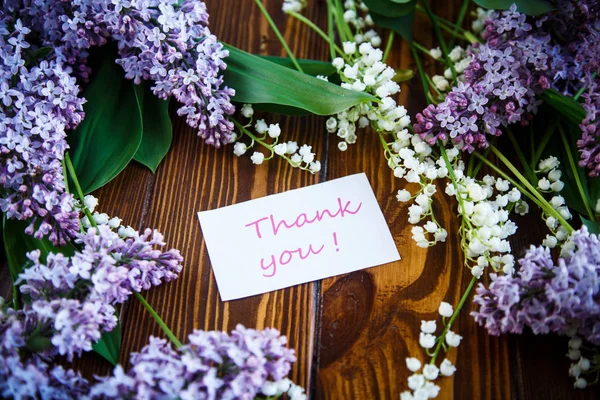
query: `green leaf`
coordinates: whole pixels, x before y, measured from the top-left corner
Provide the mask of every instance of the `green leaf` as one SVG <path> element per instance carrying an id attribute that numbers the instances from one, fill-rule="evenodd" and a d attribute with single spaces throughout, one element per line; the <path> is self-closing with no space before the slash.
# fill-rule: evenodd
<path id="1" fill-rule="evenodd" d="M 516 4 L 518 11 L 525 14 L 534 16 L 549 12 L 555 9 L 552 5 L 550 1 L 546 0 L 474 0 L 474 2 L 480 6 L 488 9 L 505 10 L 509 9 L 512 4 Z"/>
<path id="2" fill-rule="evenodd" d="M 301 66 L 304 73 L 313 76 L 322 75 L 328 77 L 337 73 L 331 62 L 321 61 L 317 60 L 301 59 L 297 59 L 298 64 Z M 288 57 L 268 56 L 259 56 L 259 57 L 271 62 L 278 64 L 291 69 L 295 69 L 294 65 Z"/>
<path id="3" fill-rule="evenodd" d="M 581 215 L 580 214 L 580 218 L 583 224 L 587 227 L 589 232 L 597 235 L 600 234 L 600 222 L 597 222 L 599 221 L 594 222 L 585 218 Z"/>
<path id="4" fill-rule="evenodd" d="M 22 272 L 29 261 L 26 256 L 26 253 L 38 249 L 40 250 L 40 261 L 45 262 L 46 258 L 49 253 L 61 253 L 67 256 L 74 255 L 75 249 L 72 244 L 68 243 L 67 245 L 60 247 L 54 246 L 47 238 L 41 239 L 37 239 L 32 236 L 25 233 L 25 230 L 30 223 L 27 221 L 22 221 L 4 218 L 3 225 L 3 237 L 9 270 L 13 282 L 17 279 L 19 274 Z"/>
<path id="5" fill-rule="evenodd" d="M 375 25 L 385 28 L 391 29 L 399 34 L 406 40 L 410 43 L 412 43 L 412 34 L 415 15 L 415 10 L 413 9 L 407 14 L 400 16 L 394 17 L 371 12 L 370 13 L 371 16 Z"/>
<path id="6" fill-rule="evenodd" d="M 54 246 L 49 240 L 45 238 L 40 240 L 26 234 L 25 231 L 30 222 L 8 219 L 3 215 L 3 238 L 9 271 L 13 285 L 13 296 L 15 308 L 18 308 L 19 298 L 19 292 L 18 287 L 14 285 L 20 273 L 27 267 L 30 262 L 26 255 L 29 252 L 38 249 L 40 250 L 40 260 L 45 263 L 48 253 L 61 253 L 67 256 L 74 255 L 75 249 L 71 243 L 61 247 Z"/>
<path id="7" fill-rule="evenodd" d="M 114 366 L 118 365 L 121 345 L 122 332 L 120 322 L 118 322 L 116 327 L 112 331 L 103 333 L 100 340 L 92 345 L 92 349 L 97 353 L 103 357 L 108 361 Z"/>
<path id="8" fill-rule="evenodd" d="M 240 103 L 261 104 L 266 107 L 270 105 L 287 106 L 279 109 L 293 111 L 299 115 L 309 113 L 320 115 L 331 115 L 345 110 L 360 103 L 378 101 L 375 97 L 363 92 L 355 92 L 271 62 L 233 47 L 225 45 L 230 54 L 227 60 L 228 67 L 224 74 L 226 85 L 236 90 L 236 94 L 233 100 Z"/>
<path id="9" fill-rule="evenodd" d="M 414 11 L 417 3 L 416 0 L 399 1 L 389 0 L 364 0 L 365 4 L 368 6 L 370 15 L 374 13 L 384 16 L 389 17 L 397 17 L 402 16 Z"/>
<path id="10" fill-rule="evenodd" d="M 168 110 L 168 100 L 163 100 L 154 95 L 151 90 L 149 82 L 141 85 L 134 85 L 142 113 L 143 119 L 143 132 L 141 142 L 134 156 L 135 161 L 147 166 L 154 174 L 158 166 L 169 150 L 172 140 L 172 126 Z"/>
<path id="11" fill-rule="evenodd" d="M 571 125 L 578 126 L 587 114 L 581 104 L 569 96 L 566 96 L 553 89 L 546 89 L 540 96 L 541 99 L 564 117 Z"/>
<path id="12" fill-rule="evenodd" d="M 84 91 L 83 96 L 88 100 L 84 106 L 85 118 L 75 131 L 69 133 L 68 138 L 71 158 L 79 181 L 84 193 L 89 193 L 101 187 L 119 174 L 134 157 L 142 140 L 142 117 L 133 82 L 124 78 L 123 68 L 115 64 L 113 54 L 106 51 L 97 74 Z"/>

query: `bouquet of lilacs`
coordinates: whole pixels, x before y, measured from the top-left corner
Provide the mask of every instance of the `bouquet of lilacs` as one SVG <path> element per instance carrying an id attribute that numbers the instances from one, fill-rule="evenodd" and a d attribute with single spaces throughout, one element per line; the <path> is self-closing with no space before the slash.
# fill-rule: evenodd
<path id="1" fill-rule="evenodd" d="M 163 236 L 154 229 L 139 232 L 116 217 L 95 211 L 99 200 L 86 194 L 108 182 L 135 156 L 140 143 L 115 166 L 111 161 L 124 157 L 113 148 L 92 148 L 93 143 L 132 138 L 112 138 L 114 132 L 130 135 L 129 129 L 104 130 L 87 120 L 110 119 L 81 88 L 94 87 L 96 75 L 93 59 L 94 49 L 105 45 L 117 47 L 116 65 L 122 66 L 123 76 L 111 76 L 132 93 L 145 90 L 133 87 L 147 81 L 152 95 L 143 99 L 166 113 L 166 99 L 173 98 L 181 104 L 177 111 L 208 145 L 219 146 L 236 141 L 247 129 L 233 118 L 235 108 L 231 100 L 236 91 L 226 86 L 222 73 L 228 52 L 209 30 L 206 5 L 200 0 L 127 2 L 123 1 L 9 1 L 4 2 L 0 11 L 0 187 L 0 206 L 4 219 L 4 234 L 14 292 L 11 300 L 0 299 L 0 394 L 8 398 L 245 398 L 278 397 L 286 393 L 293 399 L 305 398 L 304 390 L 286 378 L 295 359 L 294 351 L 286 347 L 287 339 L 274 329 L 258 331 L 238 325 L 233 333 L 194 331 L 183 345 L 141 295 L 142 291 L 177 278 L 183 267 L 179 250 L 164 250 Z M 131 367 L 127 372 L 118 363 L 119 348 L 106 343 L 120 343 L 119 306 L 133 295 L 142 303 L 171 341 L 153 337 L 139 353 L 131 354 Z M 116 365 L 112 375 L 88 381 L 73 370 L 55 364 L 58 357 L 69 362 L 92 349 Z M 289 163 L 316 172 L 320 168 L 310 147 L 284 142 Z M 258 121 L 256 131 L 277 139 L 279 126 Z M 107 157 L 107 163 L 90 164 L 85 156 L 90 150 Z M 333 87 L 332 97 L 342 89 L 307 76 L 320 90 L 326 85 Z M 266 148 L 280 154 L 276 143 L 265 143 Z M 250 105 L 242 107 L 242 116 L 251 117 Z M 137 101 L 133 111 L 144 117 Z M 246 84 L 236 81 L 243 95 Z M 269 62 L 268 68 L 287 69 Z M 351 103 L 363 101 L 356 95 Z M 267 62 L 252 56 L 255 62 Z"/>
<path id="2" fill-rule="evenodd" d="M 332 61 L 345 88 L 374 95 L 379 101 L 350 108 L 327 120 L 327 130 L 343 139 L 338 146 L 342 151 L 356 141 L 358 129 L 369 127 L 380 137 L 388 163 L 395 176 L 421 188 L 415 193 L 401 188 L 396 195 L 400 202 L 409 202 L 408 219 L 416 245 L 426 248 L 445 241 L 448 234 L 435 217 L 432 197 L 444 181 L 444 194 L 456 198 L 460 240 L 465 265 L 473 276 L 458 304 L 441 303 L 439 310 L 443 327 L 438 331 L 438 320 L 422 321 L 419 343 L 431 360 L 424 364 L 413 356 L 405 361 L 412 374 L 401 399 L 435 398 L 441 389 L 434 383 L 439 376 L 451 376 L 457 369 L 440 355 L 459 345 L 463 338 L 451 328 L 475 288 L 473 318 L 491 334 L 520 333 L 528 326 L 535 334 L 554 333 L 570 337 L 568 355 L 573 362 L 569 371 L 578 389 L 597 382 L 600 360 L 597 335 L 600 330 L 600 263 L 598 241 L 600 210 L 600 195 L 597 178 L 600 171 L 600 134 L 598 128 L 598 90 L 600 6 L 597 1 L 572 1 L 542 2 L 524 7 L 535 15 L 529 16 L 509 2 L 494 2 L 496 8 L 505 3 L 505 11 L 477 9 L 470 31 L 462 27 L 470 2 L 464 1 L 457 23 L 436 16 L 425 1 L 400 5 L 395 2 L 345 1 L 340 13 L 339 2 L 328 2 L 329 22 L 335 24 L 341 44 L 337 46 L 331 24 L 327 34 L 301 14 L 304 2 L 285 0 L 282 10 L 311 27 L 330 44 Z M 399 91 L 395 70 L 384 63 L 391 49 L 395 32 L 410 42 L 429 105 L 411 121 L 402 106 L 398 106 L 392 97 Z M 534 206 L 548 232 L 542 243 L 534 243 L 522 259 L 513 253 L 508 239 L 518 231 L 517 217 L 529 213 Z M 440 47 L 428 50 L 399 25 L 411 25 L 416 11 L 429 16 Z M 440 75 L 429 76 L 422 67 L 422 55 L 440 63 Z M 383 42 L 371 26 L 376 25 L 392 29 L 384 51 L 377 49 Z"/>

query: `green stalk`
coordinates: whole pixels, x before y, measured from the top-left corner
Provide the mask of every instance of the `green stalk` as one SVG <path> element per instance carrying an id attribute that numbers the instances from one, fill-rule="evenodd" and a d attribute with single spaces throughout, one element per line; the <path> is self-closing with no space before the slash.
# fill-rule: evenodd
<path id="1" fill-rule="evenodd" d="M 566 151 L 568 160 L 580 195 L 587 213 L 590 219 L 594 222 L 596 221 L 594 214 L 589 203 L 588 198 L 585 193 L 585 191 L 579 175 L 575 161 L 572 155 L 570 147 L 565 133 L 561 124 L 560 123 L 558 127 Z"/>
<path id="2" fill-rule="evenodd" d="M 242 132 L 253 140 L 269 150 L 271 154 L 269 157 L 265 158 L 265 161 L 272 159 L 274 156 L 274 152 L 271 147 L 265 142 L 252 133 L 243 125 L 236 120 L 232 119 L 233 122 L 236 127 L 242 131 Z M 288 158 L 284 155 L 280 156 L 286 159 Z"/>
<path id="3" fill-rule="evenodd" d="M 499 174 L 503 178 L 508 181 L 516 188 L 533 202 L 539 207 L 543 210 L 547 212 L 547 208 L 533 195 L 520 184 L 503 171 L 489 160 L 486 155 L 482 155 L 475 151 L 472 154 Z"/>
<path id="4" fill-rule="evenodd" d="M 431 55 L 430 50 L 425 47 L 417 42 L 413 40 L 412 44 L 413 46 L 424 53 L 433 58 Z M 440 60 L 435 60 L 438 61 Z"/>
<path id="5" fill-rule="evenodd" d="M 480 159 L 479 161 L 473 172 L 473 175 L 469 175 L 469 176 L 476 177 L 483 165 L 483 163 Z M 489 146 L 485 151 L 483 157 L 485 157 L 487 160 L 487 157 L 490 151 Z"/>
<path id="6" fill-rule="evenodd" d="M 491 150 L 496 156 L 517 178 L 540 202 L 546 206 L 545 211 L 549 214 L 556 218 L 570 233 L 574 230 L 568 222 L 561 216 L 533 186 L 514 166 L 495 146 L 491 145 Z"/>
<path id="7" fill-rule="evenodd" d="M 537 177 L 534 173 L 526 159 L 524 154 L 511 128 L 507 127 L 506 129 L 508 136 L 519 159 L 523 167 L 528 178 L 532 183 L 537 181 Z"/>
<path id="8" fill-rule="evenodd" d="M 472 290 L 477 279 L 477 278 L 473 276 L 467 288 L 463 294 L 448 323 L 444 328 L 444 329 L 440 336 L 437 344 L 429 364 L 435 364 L 435 361 L 444 343 L 445 337 L 448 332 L 458 316 L 458 315 Z"/>
<path id="9" fill-rule="evenodd" d="M 75 186 L 76 192 L 80 200 L 82 208 L 88 219 L 90 223 L 95 228 L 97 225 L 89 209 L 85 206 L 84 201 L 84 195 L 80 185 L 74 168 L 69 154 L 70 153 L 66 152 L 64 158 L 65 163 L 68 171 Z"/>
<path id="10" fill-rule="evenodd" d="M 459 12 L 459 15 L 453 29 L 452 36 L 449 43 L 449 48 L 452 48 L 455 42 L 456 37 L 458 33 L 458 28 L 461 27 L 467 12 L 469 4 L 470 4 L 470 0 L 464 0 L 462 4 L 461 8 Z"/>
<path id="11" fill-rule="evenodd" d="M 390 31 L 387 42 L 383 57 L 383 62 L 385 63 L 389 54 L 391 50 L 394 38 L 394 31 Z"/>
<path id="12" fill-rule="evenodd" d="M 261 0 L 255 0 L 255 2 L 258 6 L 264 16 L 267 20 L 270 26 L 275 33 L 288 55 L 288 56 L 298 71 L 303 73 L 304 72 L 298 63 L 293 53 L 277 27 L 264 6 Z"/>
<path id="13" fill-rule="evenodd" d="M 334 59 L 336 55 L 335 50 L 336 44 L 335 46 L 334 30 L 333 32 L 334 27 L 333 14 L 332 8 L 330 7 L 329 2 L 328 0 L 327 5 L 328 29 L 328 40 L 330 47 L 330 52 L 331 60 L 333 60 Z"/>
<path id="14" fill-rule="evenodd" d="M 421 79 L 425 94 L 429 92 L 429 85 L 427 79 L 427 77 L 424 71 L 422 66 L 421 61 L 415 49 L 414 43 L 413 41 L 413 45 L 411 47 L 411 51 L 415 60 Z M 426 99 L 429 105 L 431 103 L 429 97 L 427 96 L 426 95 Z"/>
<path id="15" fill-rule="evenodd" d="M 70 193 L 69 189 L 68 180 L 67 169 L 65 164 L 65 160 L 63 157 L 63 159 L 61 162 L 62 166 L 63 178 L 65 185 L 65 189 L 67 193 Z"/>
<path id="16" fill-rule="evenodd" d="M 541 140 L 535 153 L 534 160 L 533 158 L 531 168 L 535 169 L 536 166 L 541 157 L 542 154 L 550 139 L 554 133 L 557 127 L 558 123 L 558 118 L 552 118 Z"/>
<path id="17" fill-rule="evenodd" d="M 457 79 L 457 75 L 453 62 L 449 58 L 449 53 L 447 45 L 445 39 L 442 34 L 438 23 L 437 18 L 431 10 L 427 1 L 428 0 L 420 0 L 426 13 L 432 22 L 433 28 L 437 38 L 440 43 L 441 48 L 446 64 L 450 68 L 453 78 L 456 83 Z"/>
<path id="18" fill-rule="evenodd" d="M 579 97 L 585 92 L 586 88 L 585 86 L 584 86 L 580 88 L 574 96 L 573 98 L 574 100 L 578 100 Z M 597 73 L 598 72 L 593 72 L 590 77 L 592 80 L 596 77 Z"/>
<path id="19" fill-rule="evenodd" d="M 174 334 L 156 312 L 139 292 L 134 292 L 134 294 L 144 307 L 150 314 L 173 344 L 178 348 L 182 347 L 183 345 L 177 338 Z"/>
<path id="20" fill-rule="evenodd" d="M 341 48 L 339 48 L 331 38 L 310 20 L 301 14 L 295 12 L 291 12 L 288 14 L 297 19 L 301 22 L 305 24 L 316 32 L 320 36 L 327 41 L 330 45 L 330 49 L 332 49 L 332 59 L 335 58 L 335 51 L 336 51 L 343 56 L 344 54 Z"/>
<path id="21" fill-rule="evenodd" d="M 344 11 L 343 10 L 342 4 L 340 0 L 328 0 L 328 6 L 332 7 L 332 10 L 335 14 L 336 26 L 341 41 L 343 42 L 350 41 L 353 36 L 346 22 L 343 18 Z M 329 1 L 334 2 L 330 5 Z"/>

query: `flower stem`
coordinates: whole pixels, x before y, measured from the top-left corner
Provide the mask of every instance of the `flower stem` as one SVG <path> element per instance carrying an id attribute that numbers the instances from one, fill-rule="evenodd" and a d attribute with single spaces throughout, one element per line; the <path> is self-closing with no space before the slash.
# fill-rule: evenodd
<path id="1" fill-rule="evenodd" d="M 580 88 L 574 96 L 573 99 L 576 100 L 585 92 L 586 88 L 586 86 L 584 86 Z M 591 74 L 590 79 L 592 79 L 592 80 L 596 77 L 597 73 L 596 71 Z"/>
<path id="2" fill-rule="evenodd" d="M 429 364 L 434 364 L 439 352 L 443 345 L 445 337 L 448 332 L 458 316 L 459 313 L 464 305 L 472 290 L 477 279 L 477 278 L 473 276 L 467 288 L 463 294 L 448 323 L 444 328 L 434 351 L 431 359 Z"/>
<path id="3" fill-rule="evenodd" d="M 333 60 L 336 56 L 336 49 L 334 33 L 334 28 L 333 13 L 332 9 L 329 4 L 329 2 L 327 2 L 327 9 L 328 31 L 328 40 L 330 47 L 330 52 L 331 60 Z"/>
<path id="4" fill-rule="evenodd" d="M 426 94 L 429 93 L 429 85 L 427 80 L 425 71 L 423 69 L 420 58 L 417 53 L 415 49 L 414 41 L 411 47 L 411 51 L 415 60 L 421 79 L 424 91 Z M 430 96 L 426 96 L 426 100 L 429 104 L 431 103 L 429 97 Z"/>
<path id="5" fill-rule="evenodd" d="M 527 196 L 533 199 L 533 197 L 537 198 L 536 203 L 546 212 L 551 215 L 565 227 L 569 233 L 573 232 L 574 230 L 570 224 L 557 212 L 539 192 L 516 168 L 495 146 L 491 145 L 491 150 L 496 156 L 528 190 L 532 196 Z M 527 190 L 518 189 L 523 193 L 527 195 Z"/>
<path id="6" fill-rule="evenodd" d="M 537 182 L 537 178 L 535 174 L 529 165 L 521 148 L 511 128 L 507 126 L 506 129 L 509 138 L 517 155 L 528 178 L 532 182 Z"/>
<path id="7" fill-rule="evenodd" d="M 463 2 L 456 22 L 453 28 L 452 35 L 453 35 L 449 43 L 449 48 L 452 48 L 455 42 L 455 40 L 458 35 L 459 28 L 461 27 L 467 12 L 469 4 L 470 4 L 471 0 L 463 0 Z"/>
<path id="8" fill-rule="evenodd" d="M 63 178 L 65 186 L 65 191 L 70 194 L 68 181 L 67 168 L 65 162 L 65 161 L 64 157 L 62 161 L 61 160 L 62 166 Z"/>
<path id="9" fill-rule="evenodd" d="M 134 292 L 134 294 L 144 307 L 150 314 L 173 344 L 178 348 L 182 347 L 182 343 L 178 339 L 156 312 L 139 292 Z"/>
<path id="10" fill-rule="evenodd" d="M 320 36 L 330 44 L 330 48 L 334 48 L 334 52 L 332 52 L 332 58 L 335 58 L 335 51 L 337 51 L 340 55 L 344 54 L 342 50 L 335 43 L 330 37 L 311 21 L 307 18 L 301 14 L 295 12 L 291 12 L 288 14 L 297 19 L 301 22 L 305 24 L 316 32 Z"/>
<path id="11" fill-rule="evenodd" d="M 264 16 L 267 20 L 270 26 L 278 38 L 280 42 L 286 51 L 290 59 L 298 71 L 303 73 L 304 72 L 298 63 L 293 53 L 277 27 L 264 6 L 261 0 L 255 0 L 255 2 L 258 6 Z"/>
<path id="12" fill-rule="evenodd" d="M 265 160 L 268 160 L 273 158 L 274 156 L 274 152 L 272 148 L 268 144 L 258 137 L 250 132 L 248 129 L 236 120 L 232 119 L 234 125 L 240 129 L 243 133 L 249 137 L 254 141 L 258 143 L 269 150 L 271 154 L 270 155 L 269 157 L 265 158 Z M 283 157 L 287 159 L 287 157 L 283 156 L 281 157 Z"/>
<path id="13" fill-rule="evenodd" d="M 90 223 L 94 227 L 98 226 L 97 225 L 89 209 L 85 205 L 84 200 L 85 198 L 79 182 L 69 154 L 70 153 L 66 152 L 64 158 L 67 169 L 75 187 L 78 196 L 81 203 L 81 206 Z"/>
<path id="14" fill-rule="evenodd" d="M 540 141 L 531 164 L 531 167 L 535 169 L 536 165 L 540 159 L 542 154 L 550 139 L 554 133 L 558 125 L 558 118 L 552 118 L 549 123 L 544 133 L 544 135 Z M 529 134 L 533 135 L 533 131 Z"/>
<path id="15" fill-rule="evenodd" d="M 579 175 L 579 172 L 576 165 L 565 133 L 563 129 L 562 124 L 559 124 L 558 128 L 565 148 L 570 168 L 571 168 L 577 187 L 583 203 L 587 213 L 590 219 L 594 222 L 596 221 L 594 213 L 593 213 L 584 189 L 584 188 Z"/>
<path id="16" fill-rule="evenodd" d="M 441 33 L 437 18 L 431 10 L 427 1 L 425 0 L 420 0 L 426 13 L 430 19 L 432 23 L 434 31 L 440 43 L 441 48 L 444 58 L 445 62 L 450 69 L 455 83 L 457 80 L 457 76 L 455 68 L 452 62 L 449 57 L 449 53 L 447 45 L 445 39 Z"/>
<path id="17" fill-rule="evenodd" d="M 395 34 L 394 31 L 390 31 L 387 42 L 382 61 L 385 63 L 389 54 L 391 50 Z"/>

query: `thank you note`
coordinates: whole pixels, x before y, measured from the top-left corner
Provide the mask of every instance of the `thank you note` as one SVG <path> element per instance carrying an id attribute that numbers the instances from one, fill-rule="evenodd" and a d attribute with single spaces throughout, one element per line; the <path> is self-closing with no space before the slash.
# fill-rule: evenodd
<path id="1" fill-rule="evenodd" d="M 346 177 L 209 211 L 199 212 L 198 215 L 221 297 L 224 301 L 250 296 L 390 262 L 401 259 L 365 173 Z"/>

